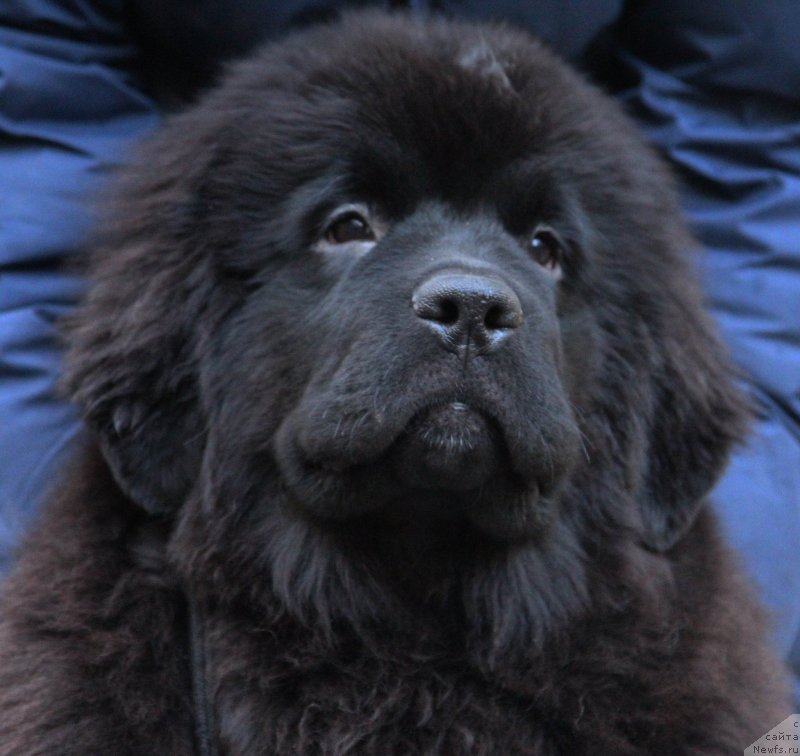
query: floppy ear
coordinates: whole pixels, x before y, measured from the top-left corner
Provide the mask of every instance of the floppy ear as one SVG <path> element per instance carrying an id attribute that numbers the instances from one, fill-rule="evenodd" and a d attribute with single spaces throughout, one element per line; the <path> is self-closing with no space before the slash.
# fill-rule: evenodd
<path id="1" fill-rule="evenodd" d="M 197 474 L 204 446 L 203 424 L 192 399 L 175 394 L 171 399 L 163 395 L 159 397 L 117 399 L 111 405 L 110 428 L 107 416 L 96 416 L 93 421 L 103 453 L 119 486 L 130 499 L 151 514 L 167 514 L 179 506 L 186 498 Z M 187 387 L 186 393 L 194 391 Z"/>
<path id="2" fill-rule="evenodd" d="M 205 420 L 198 392 L 196 349 L 204 317 L 214 307 L 214 282 L 208 230 L 201 224 L 207 205 L 200 197 L 200 188 L 215 156 L 217 127 L 210 117 L 198 120 L 191 114 L 179 115 L 137 149 L 137 159 L 132 160 L 98 199 L 99 222 L 88 267 L 90 284 L 85 300 L 64 325 L 67 345 L 62 386 L 75 402 L 88 426 L 94 431 L 114 477 L 126 495 L 148 512 L 165 514 L 182 503 L 195 479 L 205 444 Z"/>
<path id="3" fill-rule="evenodd" d="M 655 374 L 655 401 L 649 429 L 649 451 L 640 499 L 643 544 L 651 550 L 663 551 L 672 547 L 688 530 L 708 493 L 725 467 L 732 446 L 742 439 L 746 426 L 747 406 L 733 379 L 734 371 L 707 315 L 703 312 L 693 286 L 684 279 L 682 292 L 673 291 L 663 329 L 658 338 L 660 365 Z"/>
<path id="4" fill-rule="evenodd" d="M 205 443 L 205 421 L 197 396 L 193 329 L 189 327 L 203 292 L 191 290 L 203 276 L 198 275 L 200 264 L 174 250 L 160 252 L 158 239 L 151 243 L 131 244 L 99 255 L 94 284 L 85 302 L 65 325 L 68 341 L 63 386 L 82 411 L 83 417 L 96 436 L 116 480 L 125 494 L 151 514 L 165 514 L 181 504 L 193 483 Z"/>

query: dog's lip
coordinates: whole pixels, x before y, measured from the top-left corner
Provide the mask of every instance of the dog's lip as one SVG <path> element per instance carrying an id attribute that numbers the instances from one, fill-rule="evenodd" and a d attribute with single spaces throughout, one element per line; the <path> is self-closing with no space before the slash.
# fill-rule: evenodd
<path id="1" fill-rule="evenodd" d="M 448 413 L 454 424 L 475 425 L 485 423 L 498 445 L 502 447 L 503 453 L 511 464 L 511 470 L 515 472 L 516 466 L 510 457 L 504 424 L 485 402 L 461 395 L 446 394 L 420 397 L 418 401 L 405 407 L 405 411 L 395 416 L 389 424 L 384 416 L 382 424 L 387 432 L 372 438 L 368 448 L 355 456 L 350 453 L 342 456 L 323 453 L 302 454 L 306 464 L 315 469 L 330 474 L 339 475 L 352 468 L 361 468 L 378 463 L 392 454 L 394 450 L 408 438 L 424 419 L 435 413 Z M 444 435 L 435 436 L 429 435 L 428 442 L 434 447 L 443 448 L 452 445 L 470 446 L 476 440 L 467 432 L 458 432 L 449 438 Z"/>
<path id="2" fill-rule="evenodd" d="M 425 406 L 414 414 L 386 454 L 400 481 L 411 487 L 451 490 L 465 490 L 478 488 L 497 474 L 508 455 L 501 430 L 492 418 L 463 400 L 457 399 Z"/>
<path id="3" fill-rule="evenodd" d="M 441 433 L 437 435 L 427 434 L 424 440 L 428 445 L 434 448 L 442 448 L 452 446 L 471 446 L 474 439 L 470 438 L 483 430 L 482 426 L 497 423 L 490 415 L 462 400 L 454 400 L 442 402 L 435 402 L 424 406 L 415 413 L 407 423 L 399 435 L 399 439 L 411 433 L 421 425 L 436 417 L 451 427 L 441 429 Z"/>

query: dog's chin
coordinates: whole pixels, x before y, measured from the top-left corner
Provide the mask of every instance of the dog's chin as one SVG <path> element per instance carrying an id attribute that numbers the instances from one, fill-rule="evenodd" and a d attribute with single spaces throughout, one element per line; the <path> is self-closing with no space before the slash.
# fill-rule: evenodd
<path id="1" fill-rule="evenodd" d="M 502 434 L 493 421 L 464 403 L 451 402 L 446 404 L 426 408 L 413 417 L 388 454 L 395 475 L 401 487 L 414 490 L 464 492 L 477 489 L 491 481 L 500 471 L 506 455 Z"/>

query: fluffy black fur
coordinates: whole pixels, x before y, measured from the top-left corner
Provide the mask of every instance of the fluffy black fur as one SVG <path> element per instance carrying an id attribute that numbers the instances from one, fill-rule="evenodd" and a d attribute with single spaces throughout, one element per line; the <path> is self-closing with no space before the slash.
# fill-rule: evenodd
<path id="1" fill-rule="evenodd" d="M 207 635 L 206 675 L 216 743 L 226 754 L 733 754 L 789 713 L 779 667 L 765 647 L 758 611 L 720 539 L 704 498 L 743 429 L 743 406 L 681 254 L 693 245 L 683 228 L 668 177 L 614 105 L 526 36 L 509 30 L 369 15 L 301 33 L 234 67 L 221 85 L 156 136 L 124 178 L 96 256 L 90 295 L 70 327 L 66 384 L 92 432 L 5 587 L 0 635 L 0 754 L 188 754 L 196 752 L 186 606 L 192 596 Z"/>

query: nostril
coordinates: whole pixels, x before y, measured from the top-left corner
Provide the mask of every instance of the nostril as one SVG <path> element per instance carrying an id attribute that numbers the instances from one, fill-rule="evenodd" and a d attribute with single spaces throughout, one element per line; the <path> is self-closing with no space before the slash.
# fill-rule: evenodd
<path id="1" fill-rule="evenodd" d="M 484 318 L 484 324 L 487 329 L 492 330 L 499 330 L 511 328 L 518 328 L 521 324 L 521 313 L 520 309 L 502 304 L 493 304 L 487 311 Z"/>
<path id="2" fill-rule="evenodd" d="M 441 301 L 439 315 L 436 319 L 444 325 L 453 325 L 458 322 L 460 315 L 460 309 L 458 304 L 454 299 L 446 298 Z"/>
<path id="3" fill-rule="evenodd" d="M 421 295 L 415 295 L 412 301 L 412 305 L 415 312 L 421 319 L 435 322 L 447 326 L 452 326 L 457 324 L 462 314 L 461 308 L 455 297 L 439 291 L 425 292 Z"/>
<path id="4" fill-rule="evenodd" d="M 495 329 L 504 327 L 502 323 L 503 317 L 503 312 L 501 306 L 495 305 L 488 309 L 484 318 L 484 326 L 490 329 Z"/>

